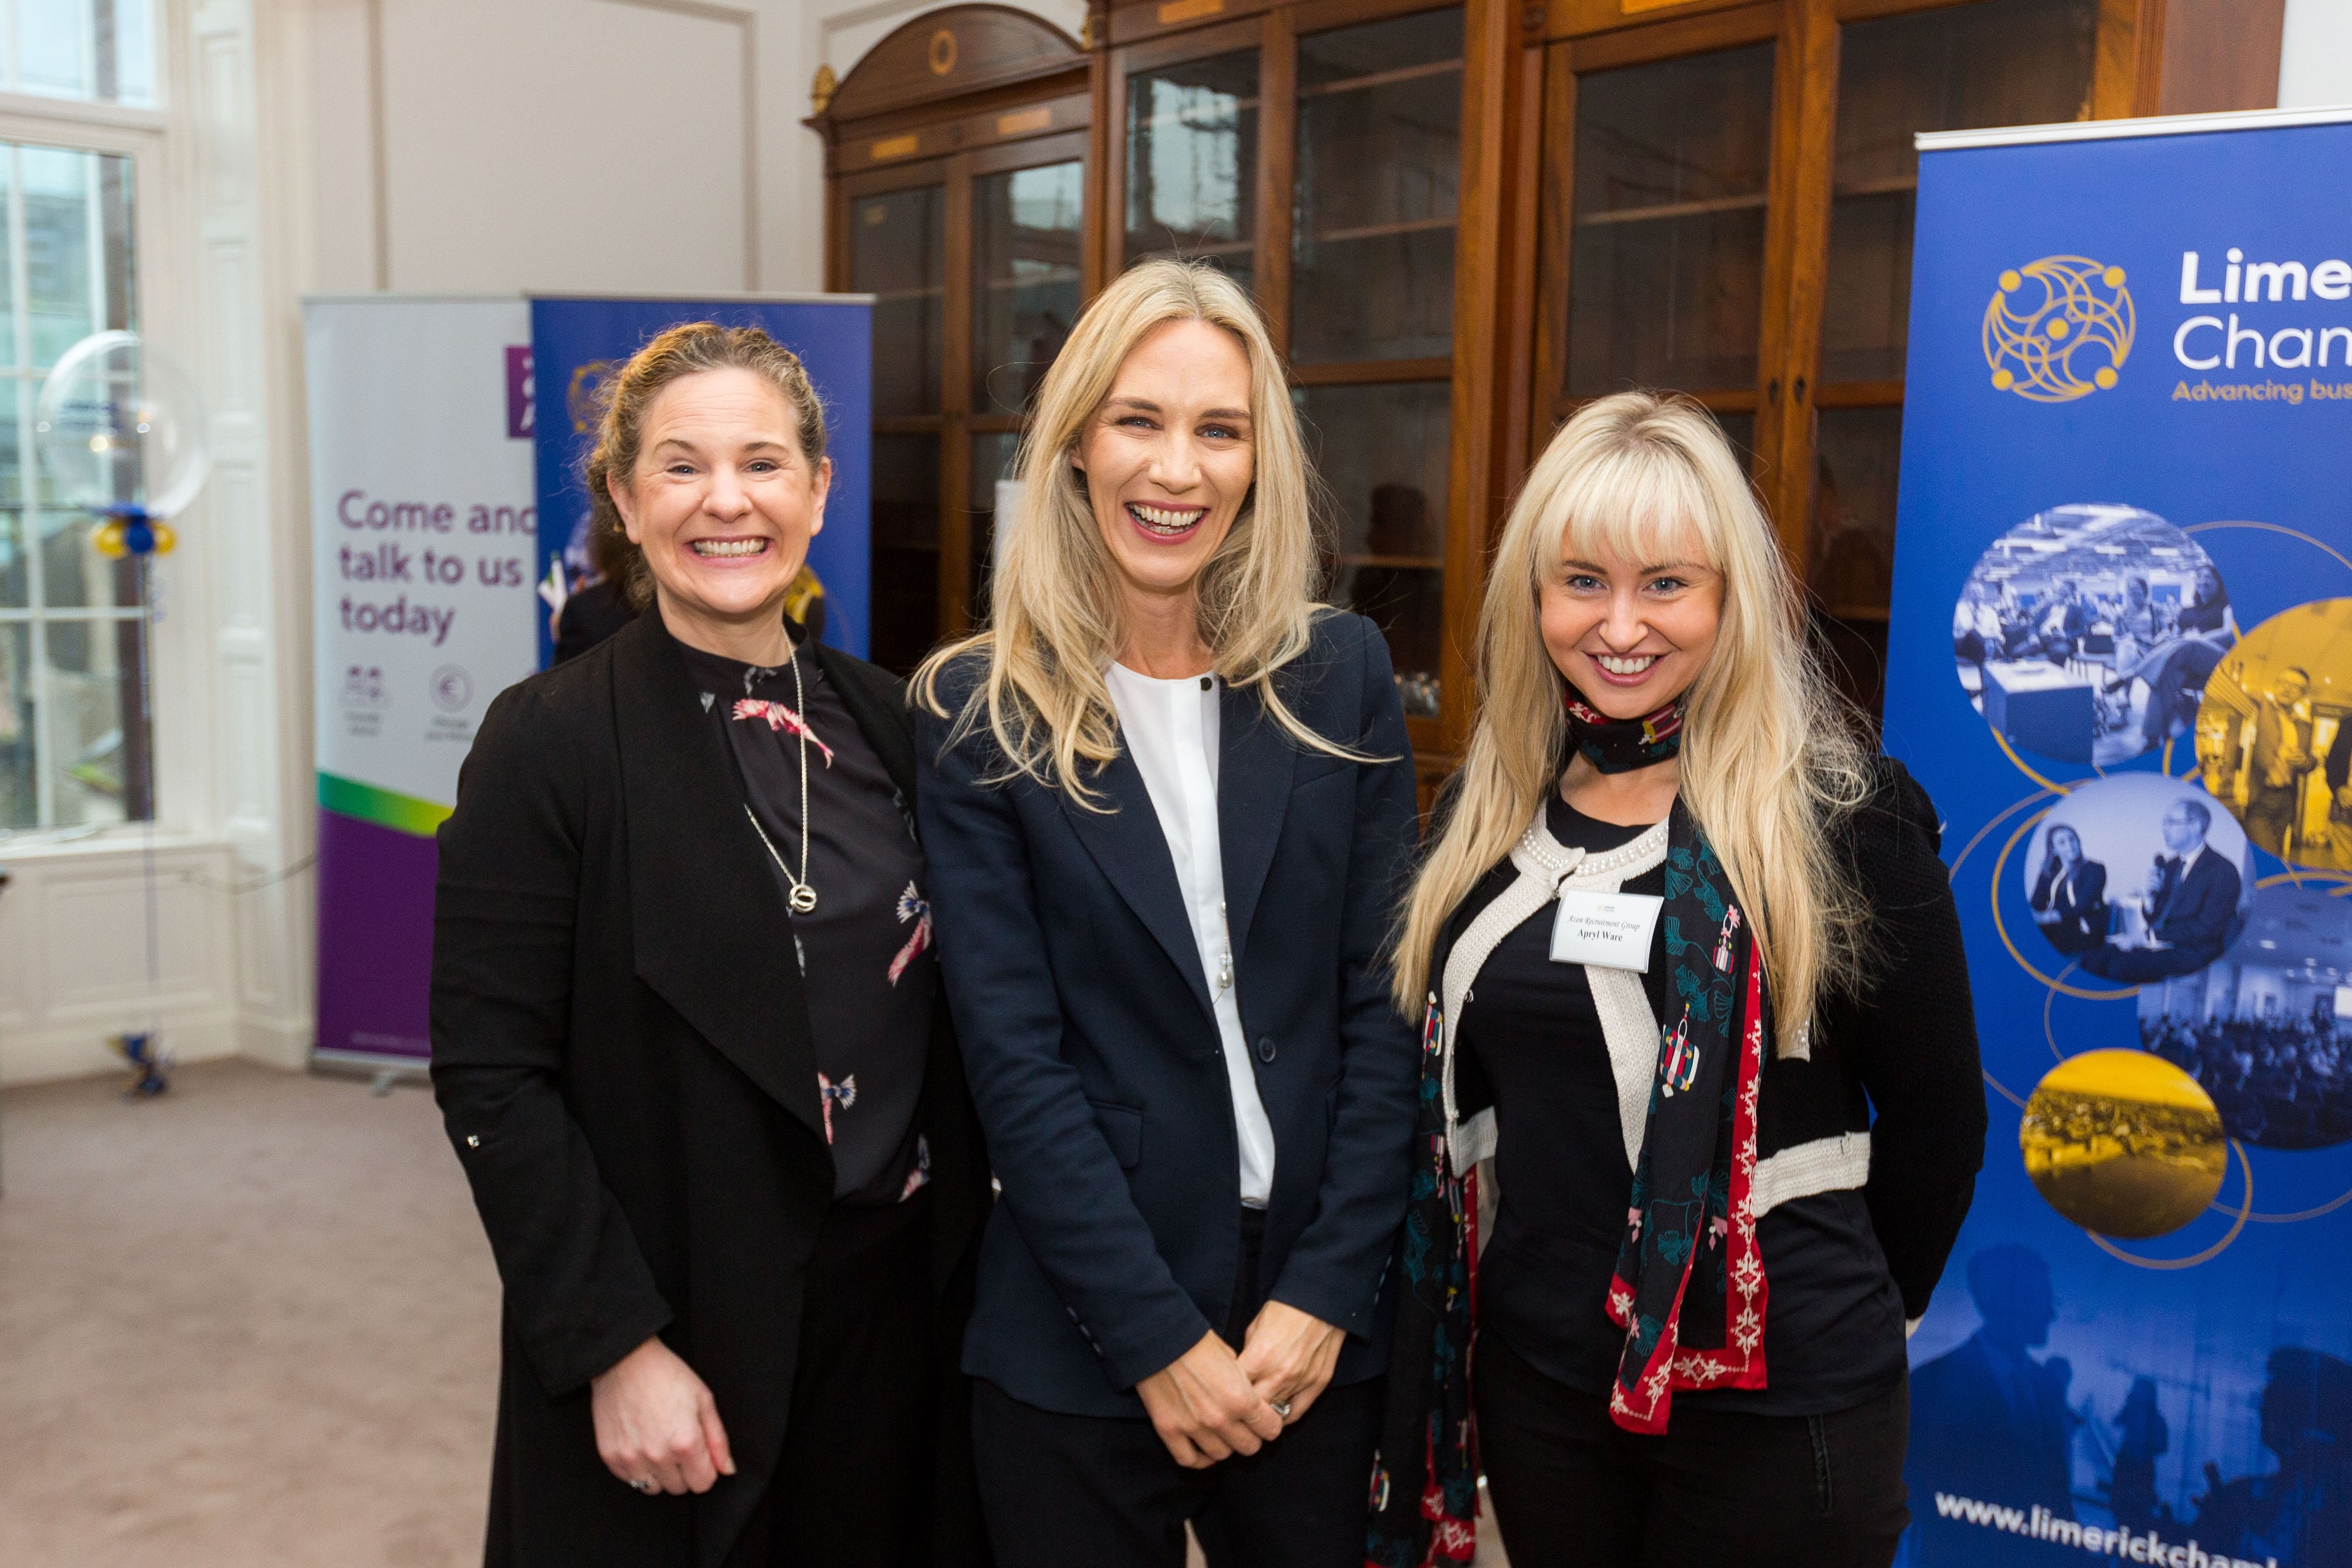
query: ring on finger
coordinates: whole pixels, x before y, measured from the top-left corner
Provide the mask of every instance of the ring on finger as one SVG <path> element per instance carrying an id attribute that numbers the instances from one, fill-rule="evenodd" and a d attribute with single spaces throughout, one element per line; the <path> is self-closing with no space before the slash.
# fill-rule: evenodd
<path id="1" fill-rule="evenodd" d="M 1291 1417 L 1292 1406 L 1288 1401 L 1278 1399 L 1273 1399 L 1268 1401 L 1271 1407 L 1279 1417 L 1286 1421 Z"/>
<path id="2" fill-rule="evenodd" d="M 659 1490 L 659 1483 L 650 1475 L 637 1477 L 627 1483 L 635 1490 L 642 1494 L 650 1495 Z"/>

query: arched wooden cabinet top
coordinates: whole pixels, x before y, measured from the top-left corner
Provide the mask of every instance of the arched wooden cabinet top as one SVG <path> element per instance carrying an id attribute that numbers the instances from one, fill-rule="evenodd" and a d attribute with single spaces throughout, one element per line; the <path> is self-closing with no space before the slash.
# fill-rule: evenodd
<path id="1" fill-rule="evenodd" d="M 867 52 L 838 84 L 830 99 L 807 122 L 831 137 L 847 123 L 998 89 L 1021 86 L 1065 73 L 1084 73 L 1088 53 L 1079 42 L 1037 16 L 1004 5 L 974 4 L 948 6 L 921 15 L 902 25 Z"/>

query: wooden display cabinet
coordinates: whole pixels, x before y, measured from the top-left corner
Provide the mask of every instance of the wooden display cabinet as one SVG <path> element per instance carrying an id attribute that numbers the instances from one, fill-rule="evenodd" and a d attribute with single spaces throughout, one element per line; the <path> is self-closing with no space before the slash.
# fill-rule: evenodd
<path id="1" fill-rule="evenodd" d="M 1098 134 L 1105 174 L 1097 266 L 1106 277 L 1148 256 L 1208 258 L 1250 287 L 1289 364 L 1295 396 L 1329 503 L 1327 550 L 1331 601 L 1364 612 L 1384 629 L 1423 779 L 1443 777 L 1469 728 L 1467 628 L 1475 620 L 1485 515 L 1461 466 L 1483 444 L 1486 308 L 1472 295 L 1481 277 L 1463 267 L 1464 219 L 1495 186 L 1500 171 L 1478 163 L 1465 141 L 1468 48 L 1501 13 L 1488 0 L 1432 5 L 1429 0 L 1149 0 L 1109 7 Z"/>
<path id="2" fill-rule="evenodd" d="M 871 658 L 904 674 L 940 639 L 965 632 L 984 602 L 998 481 L 1009 478 L 1023 410 L 1096 285 L 1084 240 L 1089 172 L 1089 55 L 1080 44 L 1034 16 L 1000 5 L 954 5 L 912 19 L 871 49 L 835 88 L 821 73 L 812 125 L 827 141 L 827 288 L 874 294 Z"/>
<path id="3" fill-rule="evenodd" d="M 1875 712 L 1882 682 L 1892 563 L 1917 157 L 1911 139 L 1921 131 L 2268 105 L 2275 99 L 2282 0 L 1538 0 L 1525 5 L 1496 152 L 1515 162 L 1516 220 L 1502 236 L 1517 262 L 1497 371 L 1502 401 L 1526 413 L 1496 428 L 1495 471 L 1518 475 L 1559 422 L 1588 400 L 1631 385 L 1681 390 L 1706 404 L 1751 461 L 1756 485 L 1811 595 L 1818 628 L 1857 698 Z"/>
<path id="4" fill-rule="evenodd" d="M 876 292 L 875 653 L 895 668 L 970 623 L 985 580 L 994 480 L 1007 471 L 1023 404 L 1084 299 L 1135 259 L 1165 253 L 1212 259 L 1251 287 L 1285 356 L 1331 504 L 1331 598 L 1371 615 L 1387 632 L 1425 790 L 1454 766 L 1473 720 L 1470 660 L 1488 549 L 1520 477 L 1558 423 L 1589 399 L 1633 384 L 1686 392 L 1714 412 L 1742 453 L 1854 695 L 1875 709 L 1890 588 L 1918 131 L 2267 106 L 2274 96 L 2284 0 L 1095 0 L 1085 47 L 1022 12 L 958 5 L 908 22 L 866 57 L 811 121 L 828 140 L 828 286 Z"/>

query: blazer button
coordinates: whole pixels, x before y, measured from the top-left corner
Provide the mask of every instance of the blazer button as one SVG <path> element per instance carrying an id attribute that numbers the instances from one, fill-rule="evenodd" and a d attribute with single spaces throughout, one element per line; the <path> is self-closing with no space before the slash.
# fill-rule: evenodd
<path id="1" fill-rule="evenodd" d="M 1271 1063 L 1276 1060 L 1277 1049 L 1275 1040 L 1269 1036 L 1259 1038 L 1255 1050 L 1261 1063 Z"/>

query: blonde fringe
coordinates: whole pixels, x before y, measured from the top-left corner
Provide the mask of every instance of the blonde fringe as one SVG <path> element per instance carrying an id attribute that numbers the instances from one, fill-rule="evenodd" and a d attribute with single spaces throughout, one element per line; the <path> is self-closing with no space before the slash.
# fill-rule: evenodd
<path id="1" fill-rule="evenodd" d="M 1432 953 L 1448 915 L 1516 842 L 1557 780 L 1566 752 L 1564 684 L 1540 640 L 1537 588 L 1564 553 L 1648 561 L 1672 560 L 1695 535 L 1700 558 L 1724 575 L 1725 601 L 1716 647 L 1689 691 L 1681 757 L 1681 799 L 1722 861 L 1765 959 L 1782 1052 L 1795 1051 L 1823 998 L 1858 984 L 1867 941 L 1864 907 L 1831 841 L 1835 821 L 1860 806 L 1870 788 L 1870 751 L 1805 640 L 1801 594 L 1727 442 L 1706 411 L 1683 399 L 1628 392 L 1587 404 L 1557 434 L 1531 472 L 1501 537 L 1480 615 L 1475 661 L 1480 706 L 1450 815 L 1421 868 L 1394 934 L 1395 1001 L 1411 1017 L 1424 1006 Z"/>
<path id="2" fill-rule="evenodd" d="M 1097 811 L 1105 809 L 1086 779 L 1118 754 L 1117 718 L 1103 673 L 1123 647 L 1119 585 L 1072 456 L 1129 353 L 1150 330 L 1170 320 L 1202 319 L 1235 334 L 1250 359 L 1255 478 L 1250 497 L 1201 576 L 1199 626 L 1217 674 L 1228 686 L 1256 691 L 1272 718 L 1300 746 L 1359 761 L 1369 758 L 1305 726 L 1280 697 L 1273 676 L 1309 647 L 1320 586 L 1314 485 L 1278 356 L 1253 304 L 1236 284 L 1207 264 L 1153 259 L 1134 267 L 1089 304 L 1043 382 L 1015 456 L 1020 499 L 998 526 L 1006 530 L 1003 557 L 992 580 L 989 621 L 981 630 L 933 651 L 914 674 L 915 698 L 933 713 L 950 717 L 938 689 L 942 674 L 967 657 L 983 661 L 984 676 L 952 718 L 950 747 L 985 727 L 1005 764 L 992 783 L 1024 776 Z"/>

